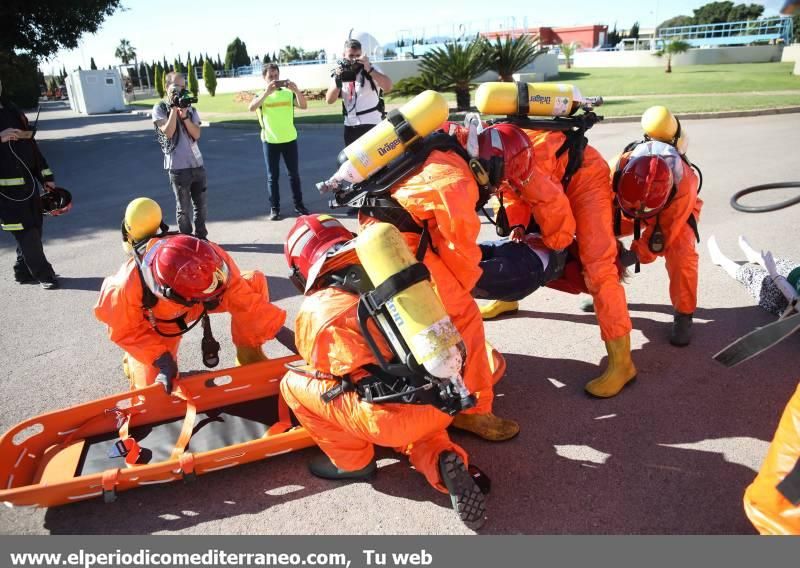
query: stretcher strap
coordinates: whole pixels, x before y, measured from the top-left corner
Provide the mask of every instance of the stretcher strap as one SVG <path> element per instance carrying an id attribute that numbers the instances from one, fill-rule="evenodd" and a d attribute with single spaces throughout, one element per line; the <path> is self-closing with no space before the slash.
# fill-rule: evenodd
<path id="1" fill-rule="evenodd" d="M 192 401 L 191 395 L 184 387 L 179 386 L 173 394 L 184 400 L 186 404 L 186 413 L 180 434 L 171 455 L 171 459 L 178 459 L 183 455 L 192 435 L 196 417 L 197 409 L 195 405 Z"/>
<path id="2" fill-rule="evenodd" d="M 179 459 L 180 469 L 183 474 L 184 479 L 188 481 L 194 479 L 195 475 L 195 463 L 193 454 L 191 452 L 187 452 L 180 455 Z"/>
<path id="3" fill-rule="evenodd" d="M 265 434 L 265 437 L 268 437 L 284 433 L 292 428 L 290 412 L 289 408 L 282 395 L 278 397 L 278 422 L 271 425 Z"/>
<path id="4" fill-rule="evenodd" d="M 117 498 L 116 491 L 116 487 L 119 481 L 120 469 L 116 468 L 103 471 L 101 484 L 104 502 L 109 503 L 115 502 Z"/>
<path id="5" fill-rule="evenodd" d="M 125 461 L 127 467 L 133 467 L 137 462 L 141 452 L 140 446 L 136 440 L 129 435 L 129 426 L 131 418 L 131 414 L 127 413 L 124 417 L 121 424 L 118 429 L 120 439 L 118 443 L 122 445 L 124 451 L 120 451 L 120 455 L 124 455 Z"/>

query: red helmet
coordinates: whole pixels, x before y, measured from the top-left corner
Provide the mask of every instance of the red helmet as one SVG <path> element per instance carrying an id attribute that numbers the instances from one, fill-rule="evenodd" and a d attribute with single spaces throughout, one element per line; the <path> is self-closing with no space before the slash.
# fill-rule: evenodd
<path id="1" fill-rule="evenodd" d="M 323 273 L 322 268 L 329 256 L 338 249 L 337 245 L 353 240 L 354 235 L 335 218 L 326 214 L 319 215 L 309 215 L 298 217 L 294 225 L 287 235 L 284 246 L 284 251 L 287 263 L 291 269 L 290 279 L 303 294 L 308 291 L 318 276 Z M 334 269 L 330 266 L 326 266 L 327 271 Z"/>
<path id="2" fill-rule="evenodd" d="M 496 187 L 504 180 L 509 182 L 515 190 L 520 191 L 530 178 L 533 170 L 533 151 L 529 139 L 521 129 L 511 124 L 503 123 L 488 127 L 479 134 L 479 157 L 489 165 L 491 184 Z"/>
<path id="3" fill-rule="evenodd" d="M 44 215 L 54 216 L 58 216 L 69 212 L 72 207 L 72 194 L 64 188 L 58 187 L 51 189 L 47 189 L 41 197 L 42 207 Z"/>
<path id="4" fill-rule="evenodd" d="M 227 285 L 229 270 L 225 261 L 208 242 L 189 235 L 175 235 L 156 240 L 145 254 L 142 263 L 142 271 L 146 285 L 156 296 L 188 306 L 201 302 L 209 302 L 221 296 Z"/>
<path id="5" fill-rule="evenodd" d="M 625 215 L 634 218 L 649 218 L 659 213 L 666 205 L 672 191 L 674 182 L 672 172 L 666 161 L 662 157 L 650 155 L 633 158 L 625 166 L 620 177 L 616 193 L 617 202 Z"/>

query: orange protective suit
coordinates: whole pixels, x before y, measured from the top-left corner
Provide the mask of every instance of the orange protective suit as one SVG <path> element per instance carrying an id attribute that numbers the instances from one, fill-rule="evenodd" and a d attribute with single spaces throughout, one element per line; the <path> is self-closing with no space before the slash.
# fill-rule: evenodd
<path id="1" fill-rule="evenodd" d="M 464 380 L 466 386 L 477 398 L 477 405 L 464 413 L 486 414 L 491 412 L 493 395 L 493 379 L 487 355 L 482 317 L 471 293 L 481 275 L 480 263 L 481 253 L 477 243 L 481 223 L 475 209 L 479 196 L 478 187 L 468 166 L 460 156 L 434 150 L 419 171 L 395 186 L 390 194 L 411 216 L 421 228 L 426 222 L 431 236 L 431 242 L 423 261 L 431 273 L 433 285 L 448 314 L 464 340 L 467 352 Z M 412 252 L 416 252 L 420 239 L 420 234 L 405 232 L 404 236 Z M 363 227 L 376 221 L 360 212 L 359 222 Z"/>
<path id="2" fill-rule="evenodd" d="M 703 202 L 698 196 L 699 179 L 689 164 L 680 161 L 683 172 L 681 181 L 677 185 L 677 191 L 672 199 L 657 217 L 641 220 L 642 230 L 640 238 L 631 244 L 631 250 L 635 252 L 642 264 L 652 263 L 659 257 L 664 257 L 670 281 L 670 297 L 675 310 L 684 314 L 694 313 L 697 303 L 698 269 L 699 256 L 696 249 L 697 236 L 688 222 L 690 216 L 694 216 L 694 222 L 698 222 Z M 657 221 L 660 225 L 664 236 L 664 250 L 656 254 L 647 246 Z M 622 215 L 621 236 L 633 234 L 634 221 Z M 613 169 L 621 172 L 628 162 L 630 151 L 621 156 Z"/>
<path id="3" fill-rule="evenodd" d="M 467 452 L 450 440 L 446 430 L 453 418 L 429 405 L 391 403 L 373 404 L 361 400 L 355 392 L 345 392 L 326 404 L 320 396 L 338 384 L 338 380 L 313 377 L 291 371 L 281 383 L 281 391 L 286 402 L 317 444 L 340 470 L 353 471 L 363 468 L 374 459 L 374 444 L 393 448 L 409 457 L 411 464 L 439 491 L 448 493 L 440 478 L 437 459 L 442 452 L 455 451 L 467 462 Z M 299 353 L 315 371 L 337 376 L 348 375 L 356 383 L 368 374 L 361 366 L 377 362 L 360 331 L 357 319 L 358 296 L 336 288 L 323 288 L 306 297 L 301 305 L 295 326 L 296 345 Z M 383 355 L 390 358 L 392 352 L 370 320 L 369 324 Z"/>
<path id="4" fill-rule="evenodd" d="M 793 469 L 800 459 L 800 385 L 785 408 L 766 458 L 756 478 L 746 491 L 744 497 L 744 506 L 746 514 L 755 527 L 761 534 L 780 535 L 800 535 L 800 504 L 792 504 L 776 487 Z"/>
<path id="5" fill-rule="evenodd" d="M 100 296 L 94 308 L 96 318 L 107 325 L 110 339 L 126 352 L 125 361 L 132 388 L 140 388 L 153 383 L 159 371 L 152 363 L 165 352 L 170 352 L 176 361 L 181 337 L 164 337 L 154 329 L 142 304 L 143 295 L 142 284 L 135 262 L 132 258 L 125 262 L 116 274 L 105 279 L 102 286 Z M 232 342 L 238 347 L 260 347 L 266 340 L 273 339 L 285 322 L 286 312 L 269 302 L 268 286 L 265 275 L 258 271 L 242 273 L 229 255 L 218 245 L 210 243 L 230 269 L 227 287 L 217 307 L 209 313 L 227 312 L 231 314 Z M 203 305 L 188 307 L 160 298 L 151 311 L 162 332 L 171 334 L 179 331 L 177 324 L 165 322 L 182 316 L 189 325 L 202 315 Z"/>
<path id="6" fill-rule="evenodd" d="M 621 283 L 616 262 L 618 254 L 617 242 L 613 233 L 613 196 L 608 165 L 597 150 L 590 146 L 585 147 L 582 165 L 573 176 L 568 188 L 563 189 L 560 183 L 568 163 L 568 152 L 555 156 L 566 140 L 563 133 L 525 130 L 533 146 L 534 159 L 543 176 L 537 176 L 523 193 L 522 201 L 529 202 L 535 195 L 550 196 L 550 215 L 556 214 L 558 219 L 566 219 L 561 202 L 552 200 L 556 189 L 565 195 L 573 216 L 579 259 L 583 266 L 583 274 L 587 289 L 594 299 L 595 309 L 603 341 L 609 341 L 626 336 L 632 329 L 624 288 Z M 533 205 L 532 212 L 542 231 L 545 244 L 551 248 L 564 248 L 572 242 L 568 221 L 564 222 L 563 229 L 556 231 L 544 224 Z M 519 209 L 508 214 L 510 223 L 527 225 L 531 215 L 523 205 L 514 204 L 511 209 Z M 554 234 L 560 235 L 556 241 L 549 240 Z"/>

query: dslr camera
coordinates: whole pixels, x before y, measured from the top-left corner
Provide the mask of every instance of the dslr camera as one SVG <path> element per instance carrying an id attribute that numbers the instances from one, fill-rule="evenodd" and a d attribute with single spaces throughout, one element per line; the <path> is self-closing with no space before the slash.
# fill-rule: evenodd
<path id="1" fill-rule="evenodd" d="M 363 64 L 356 60 L 342 59 L 337 61 L 337 66 L 334 71 L 335 76 L 338 69 L 338 78 L 343 82 L 350 82 L 355 80 L 359 72 L 363 70 Z"/>
<path id="2" fill-rule="evenodd" d="M 180 108 L 184 109 L 198 102 L 198 98 L 193 96 L 189 90 L 185 88 L 178 92 L 173 92 L 170 102 L 171 102 L 171 106 Z"/>

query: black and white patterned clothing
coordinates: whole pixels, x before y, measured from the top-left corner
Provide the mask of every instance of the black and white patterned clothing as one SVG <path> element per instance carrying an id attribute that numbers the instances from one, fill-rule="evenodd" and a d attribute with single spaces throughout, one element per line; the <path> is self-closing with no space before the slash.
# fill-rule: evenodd
<path id="1" fill-rule="evenodd" d="M 748 263 L 740 266 L 736 274 L 736 280 L 740 282 L 746 287 L 748 292 L 757 302 L 760 307 L 776 315 L 781 315 L 788 305 L 788 301 L 778 288 L 773 282 L 767 270 L 758 264 Z M 783 258 L 775 258 L 775 263 L 778 274 L 786 278 L 792 270 L 798 268 L 800 264 Z"/>

